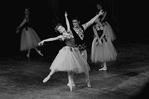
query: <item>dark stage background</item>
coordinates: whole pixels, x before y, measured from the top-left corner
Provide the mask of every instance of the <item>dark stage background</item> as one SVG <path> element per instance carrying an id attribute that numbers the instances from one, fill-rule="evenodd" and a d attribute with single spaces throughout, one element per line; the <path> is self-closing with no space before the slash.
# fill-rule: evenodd
<path id="1" fill-rule="evenodd" d="M 106 20 L 111 24 L 116 35 L 117 39 L 116 41 L 128 41 L 140 43 L 148 43 L 148 32 L 146 29 L 148 28 L 147 17 L 148 11 L 146 7 L 147 2 L 132 0 L 2 0 L 4 1 L 0 1 L 0 20 L 1 18 L 0 25 L 0 56 L 15 55 L 20 55 L 25 53 L 26 52 L 21 52 L 19 51 L 20 43 L 20 34 L 15 33 L 15 30 L 18 26 L 23 20 L 24 16 L 24 10 L 26 7 L 30 7 L 30 20 L 32 27 L 37 33 L 41 39 L 41 40 L 50 37 L 57 36 L 58 34 L 59 33 L 55 33 L 54 29 L 55 23 L 59 22 L 65 25 L 64 14 L 65 9 L 68 13 L 70 18 L 77 15 L 81 21 L 81 23 L 87 22 L 90 19 L 95 15 L 97 11 L 96 8 L 96 3 L 100 3 L 107 12 L 107 16 Z M 64 43 L 59 41 L 55 41 L 53 42 L 45 43 L 44 46 L 38 48 L 46 55 L 54 53 L 57 53 L 60 48 L 64 45 Z M 91 27 L 87 29 L 86 33 L 86 41 L 88 45 L 89 48 L 91 43 L 93 38 L 92 37 L 93 35 L 91 25 Z"/>

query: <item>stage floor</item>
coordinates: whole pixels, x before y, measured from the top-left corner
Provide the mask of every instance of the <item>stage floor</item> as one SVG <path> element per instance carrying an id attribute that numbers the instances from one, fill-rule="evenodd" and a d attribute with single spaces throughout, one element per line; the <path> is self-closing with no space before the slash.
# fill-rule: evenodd
<path id="1" fill-rule="evenodd" d="M 115 42 L 114 44 L 118 53 L 118 56 L 116 61 L 106 63 L 108 68 L 107 71 L 99 71 L 100 67 L 100 63 L 91 63 L 90 59 L 87 60 L 91 68 L 90 75 L 91 83 L 92 87 L 90 89 L 86 86 L 84 74 L 79 74 L 75 75 L 75 82 L 76 86 L 74 87 L 72 92 L 70 91 L 68 86 L 66 85 L 68 81 L 67 78 L 67 73 L 63 72 L 56 72 L 47 83 L 42 83 L 42 80 L 47 76 L 50 71 L 49 68 L 51 63 L 55 56 L 51 56 L 35 57 L 32 56 L 28 58 L 22 55 L 10 56 L 6 56 L 0 57 L 0 99 L 148 99 L 149 97 L 145 92 L 149 91 L 148 83 L 149 81 L 149 44 L 144 44 L 125 42 Z M 88 48 L 88 53 L 90 58 L 90 51 Z"/>

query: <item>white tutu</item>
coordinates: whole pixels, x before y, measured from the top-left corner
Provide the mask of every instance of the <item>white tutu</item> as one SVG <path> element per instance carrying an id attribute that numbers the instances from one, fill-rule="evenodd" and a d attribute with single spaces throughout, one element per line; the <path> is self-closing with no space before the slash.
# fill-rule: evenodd
<path id="1" fill-rule="evenodd" d="M 61 50 L 60 50 L 58 54 L 54 60 L 50 68 L 51 70 L 60 71 L 73 71 L 77 73 L 80 73 L 85 72 L 90 70 L 90 68 L 88 64 L 81 55 L 78 49 L 77 48 L 73 48 L 68 46 L 63 47 Z"/>
<path id="2" fill-rule="evenodd" d="M 112 40 L 110 41 L 114 41 L 116 38 L 115 34 L 112 28 L 108 22 L 104 22 L 106 31 L 107 33 L 108 38 Z"/>
<path id="3" fill-rule="evenodd" d="M 20 48 L 21 51 L 31 49 L 37 47 L 39 42 L 41 41 L 37 34 L 36 33 L 32 28 L 28 27 L 27 28 L 28 30 L 25 29 L 25 27 L 22 31 L 21 38 L 21 42 L 20 45 L 21 43 Z"/>
<path id="4" fill-rule="evenodd" d="M 116 60 L 117 54 L 116 50 L 111 41 L 111 36 L 110 38 L 108 32 L 109 32 L 107 27 L 105 25 L 103 33 L 104 31 L 106 36 L 106 41 L 104 38 L 103 41 L 100 43 L 97 38 L 97 37 L 94 38 L 92 43 L 91 54 L 91 61 L 96 63 L 97 62 L 104 62 Z"/>

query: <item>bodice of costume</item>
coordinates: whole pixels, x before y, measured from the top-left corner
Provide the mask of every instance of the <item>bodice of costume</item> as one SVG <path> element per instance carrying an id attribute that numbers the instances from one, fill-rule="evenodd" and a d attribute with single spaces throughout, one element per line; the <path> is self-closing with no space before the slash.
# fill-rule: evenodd
<path id="1" fill-rule="evenodd" d="M 27 22 L 22 26 L 27 29 L 28 26 L 29 28 L 29 22 Z"/>
<path id="2" fill-rule="evenodd" d="M 84 39 L 84 32 L 83 27 L 81 28 L 82 27 L 78 28 L 73 28 L 72 30 L 75 40 L 76 45 L 79 49 L 81 51 L 86 49 L 86 45 Z"/>
<path id="3" fill-rule="evenodd" d="M 27 30 L 27 27 L 31 27 L 30 26 L 29 18 L 26 18 L 27 21 L 25 23 L 22 27 L 22 28 L 26 28 Z"/>
<path id="4" fill-rule="evenodd" d="M 101 30 L 97 30 L 98 37 L 100 38 L 102 36 L 103 32 L 103 30 L 99 29 Z"/>
<path id="5" fill-rule="evenodd" d="M 67 46 L 71 47 L 75 47 L 75 42 L 74 38 L 68 38 L 70 39 L 65 39 L 65 42 Z"/>
<path id="6" fill-rule="evenodd" d="M 75 47 L 75 40 L 73 35 L 71 34 L 67 34 L 69 35 L 63 35 L 65 39 L 64 40 L 66 44 L 66 46 L 73 47 Z"/>
<path id="7" fill-rule="evenodd" d="M 98 37 L 102 39 L 100 40 L 103 42 L 104 39 L 107 43 L 107 37 L 105 33 L 104 32 L 104 29 L 100 29 L 101 30 L 97 30 Z M 101 37 L 103 34 L 104 33 L 104 36 L 101 38 Z M 104 24 L 103 27 L 104 28 Z"/>

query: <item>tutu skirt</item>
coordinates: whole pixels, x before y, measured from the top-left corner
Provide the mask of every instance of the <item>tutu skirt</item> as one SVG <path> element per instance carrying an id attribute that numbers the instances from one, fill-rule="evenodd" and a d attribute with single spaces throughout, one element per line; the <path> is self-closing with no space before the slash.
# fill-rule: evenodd
<path id="1" fill-rule="evenodd" d="M 68 46 L 64 46 L 59 52 L 51 65 L 50 69 L 52 70 L 59 71 L 72 71 L 78 73 L 86 72 L 90 70 L 90 68 L 87 62 L 82 56 L 77 48 L 73 48 Z"/>
<path id="2" fill-rule="evenodd" d="M 108 22 L 105 22 L 105 32 L 106 32 L 109 39 L 111 39 L 111 41 L 114 41 L 116 38 L 115 34 L 112 28 Z"/>
<path id="3" fill-rule="evenodd" d="M 28 27 L 27 26 L 27 30 L 25 27 L 22 31 L 21 37 L 20 50 L 22 51 L 30 49 L 37 47 L 39 42 L 41 41 L 37 34 L 36 33 L 32 28 Z"/>
<path id="4" fill-rule="evenodd" d="M 98 42 L 97 37 L 95 37 L 92 43 L 91 54 L 91 61 L 96 63 L 97 62 L 104 62 L 116 60 L 117 54 L 116 50 L 113 45 L 110 39 L 107 38 L 107 40 L 103 39 L 103 42 L 101 43 Z"/>

